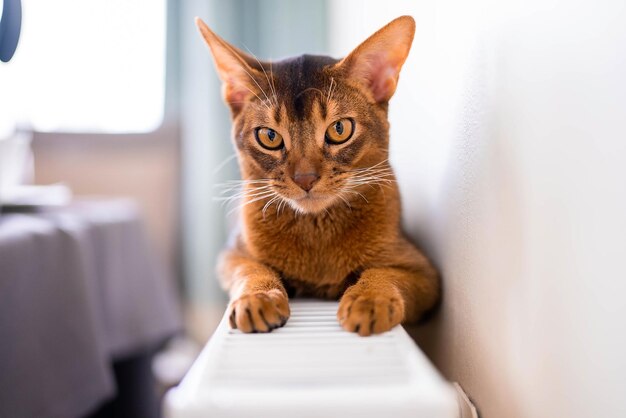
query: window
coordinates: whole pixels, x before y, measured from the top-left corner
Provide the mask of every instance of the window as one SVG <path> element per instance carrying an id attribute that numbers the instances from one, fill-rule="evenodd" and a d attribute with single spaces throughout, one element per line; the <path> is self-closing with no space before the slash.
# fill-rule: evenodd
<path id="1" fill-rule="evenodd" d="M 23 21 L 21 38 L 16 53 L 11 62 L 0 65 L 0 124 L 26 125 L 37 131 L 102 132 L 147 132 L 159 126 L 163 116 L 165 89 L 165 64 L 166 0 L 23 0 Z"/>

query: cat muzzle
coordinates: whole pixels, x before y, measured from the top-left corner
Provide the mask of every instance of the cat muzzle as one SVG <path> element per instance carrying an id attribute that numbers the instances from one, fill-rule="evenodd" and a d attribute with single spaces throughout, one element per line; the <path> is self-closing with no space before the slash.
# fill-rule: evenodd
<path id="1" fill-rule="evenodd" d="M 296 173 L 292 178 L 295 183 L 302 189 L 308 193 L 313 187 L 315 183 L 319 180 L 320 176 L 316 173 Z"/>

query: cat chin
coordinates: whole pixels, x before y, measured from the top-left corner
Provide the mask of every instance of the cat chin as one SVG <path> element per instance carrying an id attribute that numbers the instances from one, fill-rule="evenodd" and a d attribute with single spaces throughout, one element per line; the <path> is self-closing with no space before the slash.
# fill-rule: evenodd
<path id="1" fill-rule="evenodd" d="M 310 214 L 315 214 L 320 213 L 329 208 L 333 204 L 335 199 L 329 197 L 311 196 L 307 196 L 296 200 L 290 199 L 289 202 L 290 205 L 296 212 Z"/>

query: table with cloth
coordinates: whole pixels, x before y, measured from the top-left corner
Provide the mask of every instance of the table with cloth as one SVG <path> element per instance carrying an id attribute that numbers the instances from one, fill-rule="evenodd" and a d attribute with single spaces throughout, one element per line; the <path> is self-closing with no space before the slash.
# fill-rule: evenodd
<path id="1" fill-rule="evenodd" d="M 115 396 L 117 388 L 112 366 L 115 361 L 152 348 L 181 330 L 181 318 L 173 281 L 156 260 L 143 229 L 139 209 L 129 200 L 81 201 L 61 208 L 18 213 L 4 213 L 0 215 L 0 418 L 43 417 L 85 417 L 105 401 Z"/>

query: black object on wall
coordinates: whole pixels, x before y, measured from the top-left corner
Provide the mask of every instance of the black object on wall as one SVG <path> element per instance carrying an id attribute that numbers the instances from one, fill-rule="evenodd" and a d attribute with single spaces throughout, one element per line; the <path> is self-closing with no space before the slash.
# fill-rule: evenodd
<path id="1" fill-rule="evenodd" d="M 3 0 L 3 7 L 2 16 L 0 20 L 0 60 L 7 63 L 13 56 L 17 47 L 19 39 L 21 27 L 22 9 L 20 0 Z"/>

